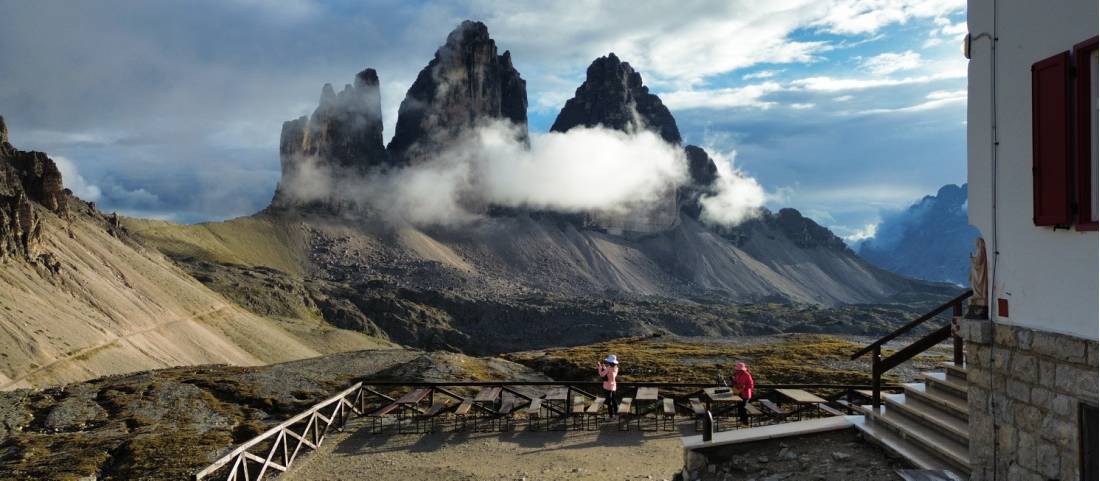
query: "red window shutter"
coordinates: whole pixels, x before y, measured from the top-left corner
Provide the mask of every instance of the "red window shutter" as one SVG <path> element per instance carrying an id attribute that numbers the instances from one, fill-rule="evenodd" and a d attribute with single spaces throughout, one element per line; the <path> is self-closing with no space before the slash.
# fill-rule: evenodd
<path id="1" fill-rule="evenodd" d="M 1069 52 L 1063 52 L 1032 65 L 1032 122 L 1033 144 L 1033 224 L 1040 226 L 1068 225 L 1071 221 L 1070 174 L 1070 151 L 1071 133 L 1069 127 Z"/>
<path id="2" fill-rule="evenodd" d="M 1092 160 L 1097 153 L 1093 151 L 1092 138 L 1096 133 L 1098 126 L 1091 123 L 1095 107 L 1092 91 L 1092 84 L 1098 80 L 1092 77 L 1090 57 L 1098 49 L 1098 36 L 1075 45 L 1073 51 L 1076 73 L 1074 80 L 1076 100 L 1076 128 L 1077 140 L 1076 144 L 1077 176 L 1077 230 L 1097 230 L 1098 223 L 1092 219 L 1096 213 L 1092 212 L 1093 197 L 1098 194 L 1094 190 L 1094 179 L 1097 173 L 1092 171 Z"/>

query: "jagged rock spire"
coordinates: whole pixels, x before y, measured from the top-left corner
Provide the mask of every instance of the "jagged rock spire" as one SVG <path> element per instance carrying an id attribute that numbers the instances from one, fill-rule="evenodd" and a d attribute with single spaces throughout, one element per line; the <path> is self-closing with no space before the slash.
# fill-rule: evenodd
<path id="1" fill-rule="evenodd" d="M 366 174 L 370 169 L 388 165 L 387 156 L 382 138 L 383 133 L 379 81 L 376 71 L 369 68 L 358 73 L 352 85 L 347 85 L 337 94 L 330 83 L 323 86 L 318 106 L 310 117 L 302 117 L 284 123 L 280 141 L 280 154 L 283 175 L 273 201 L 273 206 L 284 207 L 296 204 L 304 197 L 311 197 L 311 193 L 295 192 L 295 184 L 307 168 L 326 173 L 334 178 Z"/>
<path id="2" fill-rule="evenodd" d="M 481 22 L 465 21 L 449 34 L 445 44 L 437 50 L 434 57 L 420 73 L 401 104 L 394 135 L 387 149 L 396 164 L 414 162 L 416 158 L 429 154 L 464 131 L 490 119 L 506 119 L 519 126 L 521 136 L 526 138 L 527 126 L 527 102 L 525 82 L 512 64 L 509 51 L 498 56 L 495 43 L 489 35 L 487 27 Z"/>
<path id="3" fill-rule="evenodd" d="M 650 93 L 648 88 L 644 85 L 640 74 L 627 63 L 621 61 L 613 52 L 607 56 L 598 58 L 588 67 L 584 83 L 577 89 L 574 97 L 567 101 L 550 130 L 556 132 L 564 132 L 579 125 L 591 127 L 602 125 L 608 128 L 622 130 L 650 129 L 658 133 L 667 141 L 674 144 L 681 144 L 681 136 L 675 121 L 670 112 L 656 95 Z"/>

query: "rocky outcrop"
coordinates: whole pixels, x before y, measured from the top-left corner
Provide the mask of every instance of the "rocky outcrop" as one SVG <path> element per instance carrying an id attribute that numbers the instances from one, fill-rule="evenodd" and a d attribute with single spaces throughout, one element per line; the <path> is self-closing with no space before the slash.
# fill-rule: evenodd
<path id="1" fill-rule="evenodd" d="M 308 203 L 315 200 L 313 195 L 331 186 L 317 186 L 312 184 L 318 177 L 336 179 L 341 177 L 365 175 L 369 170 L 387 165 L 387 156 L 382 138 L 383 130 L 378 76 L 374 69 L 366 69 L 356 75 L 353 84 L 347 85 L 337 94 L 330 83 L 323 86 L 318 106 L 310 117 L 303 117 L 283 123 L 280 141 L 280 156 L 283 175 L 272 204 L 278 208 Z M 301 189 L 308 189 L 314 192 L 297 192 Z M 300 185 L 308 178 L 310 185 Z"/>
<path id="2" fill-rule="evenodd" d="M 435 151 L 468 129 L 490 119 L 506 119 L 519 127 L 521 136 L 526 140 L 527 124 L 527 102 L 525 82 L 513 65 L 508 50 L 498 56 L 495 43 L 490 37 L 486 26 L 480 22 L 465 21 L 447 37 L 446 43 L 437 50 L 434 57 L 420 73 L 401 103 L 394 136 L 388 147 L 388 152 L 396 164 L 414 163 L 420 158 Z"/>
<path id="3" fill-rule="evenodd" d="M 854 255 L 841 238 L 837 237 L 831 230 L 802 215 L 798 210 L 791 208 L 783 208 L 774 213 L 767 209 L 761 209 L 760 215 L 733 227 L 714 227 L 722 236 L 731 241 L 736 245 L 742 246 L 751 239 L 762 235 L 770 238 L 777 234 L 787 239 L 795 246 L 801 249 L 823 249 L 836 251 L 846 257 Z"/>
<path id="4" fill-rule="evenodd" d="M 658 97 L 650 93 L 640 75 L 627 62 L 623 62 L 612 52 L 609 56 L 597 58 L 588 68 L 585 81 L 576 91 L 575 96 L 567 101 L 550 130 L 556 132 L 565 132 L 576 126 L 593 127 L 599 125 L 612 129 L 630 131 L 640 129 L 650 129 L 658 133 L 667 141 L 674 144 L 681 144 L 681 137 L 674 118 Z"/>
<path id="5" fill-rule="evenodd" d="M 705 195 L 715 193 L 715 185 L 718 175 L 716 165 L 703 148 L 693 145 L 687 145 L 684 149 L 688 164 L 690 183 L 681 187 L 677 192 L 678 204 L 682 212 L 695 219 L 699 219 L 702 209 L 700 198 Z"/>
<path id="6" fill-rule="evenodd" d="M 63 186 L 61 174 L 53 160 L 40 152 L 28 152 L 18 150 L 8 142 L 8 133 L 2 117 L 0 117 L 0 183 L 0 260 L 12 257 L 37 258 L 36 249 L 41 233 L 40 218 L 33 204 L 38 203 L 47 210 L 61 216 L 67 216 L 67 197 L 69 193 Z"/>

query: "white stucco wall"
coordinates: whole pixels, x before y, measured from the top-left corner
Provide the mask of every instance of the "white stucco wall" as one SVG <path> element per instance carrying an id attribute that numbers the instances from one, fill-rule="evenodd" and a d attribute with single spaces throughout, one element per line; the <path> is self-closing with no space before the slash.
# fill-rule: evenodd
<path id="1" fill-rule="evenodd" d="M 993 274 L 993 232 L 990 87 L 991 65 L 990 40 L 985 38 L 973 41 L 968 82 L 968 145 L 969 219 L 986 240 L 991 269 L 993 291 L 990 297 L 990 314 L 993 321 L 1068 334 L 1094 340 L 1098 339 L 1098 296 L 1100 292 L 1100 237 L 1096 231 L 1057 230 L 1033 225 L 1032 184 L 1031 83 L 1030 68 L 1033 63 L 1066 50 L 1098 33 L 1098 0 L 996 0 L 997 17 L 996 92 L 999 147 L 997 153 L 997 248 L 1000 254 Z M 968 0 L 968 23 L 971 36 L 994 32 L 994 0 Z M 1009 318 L 998 317 L 997 298 L 1009 299 Z"/>

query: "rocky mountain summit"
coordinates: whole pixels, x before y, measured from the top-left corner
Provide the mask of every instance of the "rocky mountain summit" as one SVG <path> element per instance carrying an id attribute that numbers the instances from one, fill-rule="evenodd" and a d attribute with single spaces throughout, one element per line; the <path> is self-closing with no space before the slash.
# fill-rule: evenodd
<path id="1" fill-rule="evenodd" d="M 641 76 L 629 63 L 623 62 L 613 53 L 595 60 L 587 69 L 585 82 L 575 91 L 575 96 L 567 101 L 550 129 L 554 132 L 565 132 L 577 126 L 594 127 L 598 125 L 617 130 L 629 131 L 649 129 L 656 132 L 669 143 L 679 145 L 682 139 L 674 118 L 668 108 L 643 84 Z"/>
<path id="2" fill-rule="evenodd" d="M 496 45 L 482 22 L 465 21 L 449 34 L 445 44 L 438 49 L 429 64 L 421 70 L 400 106 L 394 136 L 387 149 L 396 164 L 407 164 L 432 153 L 463 132 L 491 119 L 506 119 L 517 125 L 525 138 L 527 126 L 527 106 L 526 83 L 512 64 L 510 51 L 498 55 Z"/>
<path id="3" fill-rule="evenodd" d="M 303 203 L 299 200 L 314 197 L 311 192 L 301 190 L 323 188 L 312 184 L 299 185 L 298 181 L 313 172 L 319 173 L 331 180 L 348 175 L 366 175 L 369 170 L 388 165 L 388 156 L 382 140 L 382 118 L 378 75 L 373 69 L 367 69 L 357 74 L 352 85 L 347 85 L 338 95 L 330 84 L 324 84 L 318 106 L 310 117 L 302 117 L 284 123 L 280 140 L 280 153 L 283 175 L 272 202 L 273 207 L 291 207 Z M 322 199 L 321 203 L 337 204 L 339 199 Z M 323 189 L 334 190 L 330 184 Z"/>
<path id="4" fill-rule="evenodd" d="M 0 260 L 12 257 L 21 257 L 31 261 L 38 258 L 37 248 L 41 235 L 41 214 L 34 204 L 38 204 L 48 212 L 63 217 L 67 215 L 67 198 L 71 193 L 63 187 L 61 174 L 53 160 L 43 153 L 20 151 L 10 144 L 6 125 L 0 116 Z"/>

